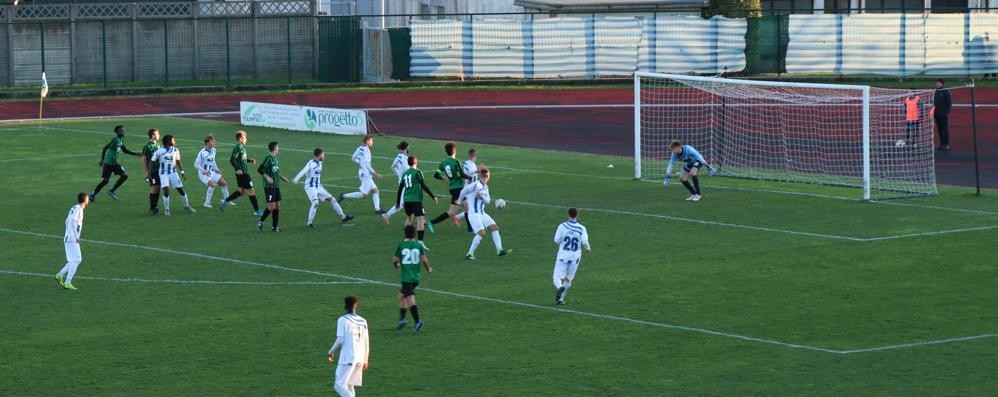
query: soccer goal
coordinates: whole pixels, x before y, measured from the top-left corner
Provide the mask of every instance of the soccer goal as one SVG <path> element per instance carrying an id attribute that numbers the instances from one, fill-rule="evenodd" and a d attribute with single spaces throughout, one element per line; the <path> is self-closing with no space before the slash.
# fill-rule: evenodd
<path id="1" fill-rule="evenodd" d="M 634 135 L 635 179 L 663 179 L 670 152 L 668 146 L 673 139 L 696 147 L 721 176 L 862 188 L 863 200 L 921 196 L 937 194 L 933 155 L 932 91 L 872 88 L 867 86 L 762 81 L 637 72 L 634 77 Z"/>

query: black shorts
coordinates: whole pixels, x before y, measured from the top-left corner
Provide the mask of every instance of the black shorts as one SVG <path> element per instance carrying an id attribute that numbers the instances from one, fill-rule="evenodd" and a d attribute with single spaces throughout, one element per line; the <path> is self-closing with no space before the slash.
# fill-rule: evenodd
<path id="1" fill-rule="evenodd" d="M 414 295 L 415 290 L 419 283 L 401 282 L 401 288 L 400 292 L 402 293 L 403 297 L 406 297 Z"/>
<path id="2" fill-rule="evenodd" d="M 245 173 L 241 174 L 237 174 L 236 177 L 237 182 L 237 186 L 242 189 L 253 189 L 253 182 L 251 177 L 248 174 Z"/>
<path id="3" fill-rule="evenodd" d="M 109 178 L 112 173 L 116 175 L 121 176 L 125 175 L 125 169 L 120 165 L 108 165 L 104 164 L 102 170 L 102 178 Z"/>
<path id="4" fill-rule="evenodd" d="M 692 162 L 686 163 L 683 169 L 684 172 L 690 172 L 693 168 L 700 169 L 704 166 L 703 162 L 702 162 L 698 160 Z"/>
<path id="5" fill-rule="evenodd" d="M 159 176 L 158 172 L 151 172 L 148 179 L 149 186 L 159 186 L 161 185 Z"/>
<path id="6" fill-rule="evenodd" d="M 267 203 L 273 203 L 281 201 L 281 192 L 279 188 L 265 188 L 264 191 Z"/>
<path id="7" fill-rule="evenodd" d="M 422 202 L 404 202 L 403 205 L 406 215 L 409 216 L 415 215 L 416 216 L 425 216 L 425 213 Z"/>
<path id="8" fill-rule="evenodd" d="M 460 197 L 460 194 L 463 189 L 464 188 L 457 188 L 455 189 L 450 189 L 449 191 L 451 195 L 451 203 L 454 205 L 458 205 Z"/>

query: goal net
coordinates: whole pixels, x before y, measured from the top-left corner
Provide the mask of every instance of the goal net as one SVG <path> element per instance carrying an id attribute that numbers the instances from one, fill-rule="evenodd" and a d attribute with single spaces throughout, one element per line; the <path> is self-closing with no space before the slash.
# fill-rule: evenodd
<path id="1" fill-rule="evenodd" d="M 638 72 L 634 76 L 635 177 L 639 179 L 663 179 L 671 151 L 667 148 L 672 140 L 693 145 L 722 176 L 861 188 L 864 200 L 920 196 L 936 194 L 933 150 L 932 91 L 882 89 L 866 86 L 757 81 Z"/>

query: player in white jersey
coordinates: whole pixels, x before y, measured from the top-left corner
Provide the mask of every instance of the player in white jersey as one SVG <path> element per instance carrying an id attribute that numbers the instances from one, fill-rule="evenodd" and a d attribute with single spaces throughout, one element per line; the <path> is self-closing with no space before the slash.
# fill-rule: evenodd
<path id="1" fill-rule="evenodd" d="M 381 210 L 379 192 L 378 188 L 374 181 L 374 177 L 382 178 L 382 175 L 376 172 L 372 166 L 372 157 L 371 148 L 374 146 L 373 135 L 365 135 L 361 145 L 356 149 L 351 158 L 358 166 L 358 177 L 360 181 L 359 191 L 340 195 L 337 201 L 341 202 L 346 199 L 360 199 L 370 194 L 372 195 L 375 213 L 382 214 L 386 212 Z"/>
<path id="2" fill-rule="evenodd" d="M 228 185 L 217 166 L 216 159 L 216 155 L 215 140 L 214 136 L 210 134 L 204 138 L 204 143 L 205 147 L 199 152 L 195 161 L 194 165 L 197 170 L 200 181 L 207 186 L 204 208 L 212 208 L 211 201 L 213 194 L 216 185 L 221 187 L 222 198 L 229 197 Z"/>
<path id="3" fill-rule="evenodd" d="M 409 144 L 405 141 L 401 141 L 397 146 L 399 152 L 393 160 L 391 167 L 392 172 L 396 174 L 401 184 L 403 175 L 409 168 L 408 162 L 409 150 Z M 389 218 L 403 209 L 399 206 L 392 206 L 386 213 L 382 215 L 384 223 L 388 226 L 390 222 Z"/>
<path id="4" fill-rule="evenodd" d="M 152 161 L 158 162 L 159 168 L 159 175 L 164 206 L 164 215 L 170 216 L 170 187 L 174 187 L 180 195 L 185 209 L 189 212 L 194 213 L 197 211 L 189 205 L 188 198 L 181 182 L 181 177 L 185 178 L 179 151 L 175 146 L 175 138 L 171 135 L 167 135 L 163 137 L 163 147 L 157 150 L 152 157 Z"/>
<path id="5" fill-rule="evenodd" d="M 461 193 L 461 200 L 467 205 L 469 222 L 476 234 L 473 239 L 468 253 L 464 257 L 469 260 L 476 260 L 474 254 L 478 246 L 486 235 L 486 230 L 491 231 L 493 241 L 496 247 L 497 255 L 504 256 L 511 253 L 512 249 L 503 249 L 498 227 L 492 217 L 485 212 L 485 207 L 491 200 L 488 185 L 490 178 L 490 171 L 487 169 L 481 169 L 480 174 L 479 181 L 469 185 L 464 188 Z"/>
<path id="6" fill-rule="evenodd" d="M 477 164 L 477 153 L 476 149 L 472 148 L 468 150 L 468 159 L 463 163 L 462 167 L 465 174 L 473 177 L 469 180 L 465 179 L 465 186 L 478 182 L 479 177 L 478 176 L 479 171 L 484 168 L 484 165 Z M 468 219 L 468 212 L 465 210 L 455 215 L 455 223 L 460 222 L 459 219 L 464 218 L 467 225 L 467 229 L 469 233 L 474 233 L 474 232 Z"/>
<path id="7" fill-rule="evenodd" d="M 338 318 L 336 337 L 335 341 L 327 353 L 327 361 L 333 364 L 335 352 L 341 352 L 336 368 L 333 386 L 334 390 L 342 397 L 355 397 L 355 386 L 362 386 L 363 372 L 367 370 L 369 363 L 369 355 L 370 351 L 368 325 L 365 319 L 357 314 L 357 297 L 349 296 L 344 299 L 346 314 Z"/>
<path id="8" fill-rule="evenodd" d="M 325 158 L 324 150 L 320 148 L 316 148 L 313 152 L 313 157 L 293 179 L 293 181 L 296 185 L 303 177 L 307 177 L 304 190 L 311 203 L 307 221 L 306 227 L 310 229 L 314 227 L 313 221 L 317 211 L 319 203 L 323 201 L 329 202 L 334 211 L 337 213 L 342 223 L 347 223 L 355 217 L 345 214 L 339 204 L 321 183 L 321 176 L 323 169 L 323 162 Z"/>
<path id="9" fill-rule="evenodd" d="M 80 247 L 80 238 L 82 231 L 84 211 L 90 203 L 90 195 L 84 192 L 79 192 L 77 198 L 78 203 L 70 209 L 65 222 L 64 244 L 67 262 L 64 266 L 54 277 L 56 281 L 66 289 L 73 290 L 78 290 L 72 284 L 72 280 L 82 259 Z"/>
<path id="10" fill-rule="evenodd" d="M 581 259 L 582 254 L 580 248 L 585 248 L 587 252 L 591 252 L 587 231 L 585 227 L 577 221 L 578 213 L 577 208 L 568 208 L 568 220 L 559 225 L 553 240 L 559 247 L 558 253 L 553 272 L 553 280 L 554 286 L 557 290 L 555 299 L 557 304 L 565 304 L 564 298 L 573 280 Z"/>

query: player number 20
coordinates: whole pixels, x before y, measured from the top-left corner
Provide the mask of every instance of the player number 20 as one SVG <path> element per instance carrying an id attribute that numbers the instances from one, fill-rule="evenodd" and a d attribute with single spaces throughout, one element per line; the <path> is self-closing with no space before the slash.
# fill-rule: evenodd
<path id="1" fill-rule="evenodd" d="M 402 263 L 410 265 L 413 264 L 418 264 L 420 253 L 420 251 L 415 249 L 402 249 Z"/>
<path id="2" fill-rule="evenodd" d="M 567 236 L 563 238 L 564 243 L 563 250 L 572 251 L 578 251 L 579 245 L 579 239 Z"/>

